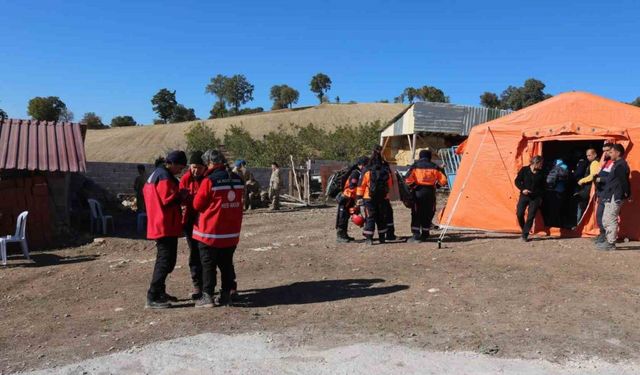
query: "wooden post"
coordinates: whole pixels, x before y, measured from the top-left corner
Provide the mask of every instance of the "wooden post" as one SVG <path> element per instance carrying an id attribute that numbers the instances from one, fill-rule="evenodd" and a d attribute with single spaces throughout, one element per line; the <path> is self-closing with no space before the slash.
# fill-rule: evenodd
<path id="1" fill-rule="evenodd" d="M 292 155 L 290 155 L 290 157 L 292 168 L 294 179 L 298 193 L 298 197 L 301 202 L 302 200 L 302 196 L 299 184 L 295 167 L 295 164 Z"/>
<path id="2" fill-rule="evenodd" d="M 416 150 L 416 146 L 417 134 L 415 133 L 413 135 L 411 150 L 412 152 L 411 164 L 412 163 L 415 161 Z"/>

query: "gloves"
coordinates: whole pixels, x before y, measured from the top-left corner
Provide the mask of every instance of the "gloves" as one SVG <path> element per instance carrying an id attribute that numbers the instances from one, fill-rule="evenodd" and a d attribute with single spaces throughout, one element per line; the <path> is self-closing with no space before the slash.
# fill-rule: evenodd
<path id="1" fill-rule="evenodd" d="M 364 204 L 364 200 L 362 198 L 358 198 L 356 201 L 356 206 L 363 206 Z"/>

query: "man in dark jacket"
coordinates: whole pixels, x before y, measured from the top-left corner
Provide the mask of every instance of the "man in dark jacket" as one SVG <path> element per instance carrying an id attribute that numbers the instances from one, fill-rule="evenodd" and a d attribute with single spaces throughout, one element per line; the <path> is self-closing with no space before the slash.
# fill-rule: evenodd
<path id="1" fill-rule="evenodd" d="M 167 294 L 165 282 L 167 277 L 173 270 L 176 264 L 178 239 L 182 234 L 182 218 L 180 206 L 183 196 L 179 189 L 179 182 L 176 177 L 186 166 L 187 162 L 186 154 L 182 151 L 172 151 L 167 156 L 163 165 L 158 166 L 149 177 L 143 189 L 145 204 L 147 211 L 147 238 L 156 241 L 157 255 L 151 283 L 147 295 L 147 308 L 170 308 L 170 301 L 177 301 L 176 298 Z"/>
<path id="2" fill-rule="evenodd" d="M 192 281 L 194 289 L 192 293 L 192 299 L 197 300 L 201 298 L 202 286 L 202 267 L 198 242 L 192 238 L 192 233 L 197 217 L 197 213 L 193 206 L 193 200 L 197 192 L 206 170 L 202 157 L 202 151 L 193 151 L 189 158 L 189 169 L 180 180 L 180 189 L 187 198 L 182 201 L 183 215 L 182 220 L 185 238 L 190 251 L 188 264 L 191 272 Z"/>
<path id="3" fill-rule="evenodd" d="M 606 179 L 604 190 L 602 197 L 605 205 L 602 221 L 606 232 L 606 241 L 597 244 L 598 249 L 606 251 L 611 250 L 615 250 L 615 243 L 617 239 L 618 229 L 618 216 L 624 201 L 631 197 L 630 185 L 629 181 L 630 169 L 627 163 L 623 158 L 625 151 L 624 147 L 620 144 L 615 144 L 611 147 L 610 154 L 613 165 L 609 174 Z"/>
<path id="4" fill-rule="evenodd" d="M 522 230 L 522 240 L 526 242 L 533 224 L 537 211 L 541 204 L 544 191 L 545 179 L 541 170 L 542 168 L 543 160 L 541 156 L 534 156 L 531 160 L 531 164 L 520 169 L 515 180 L 516 187 L 521 191 L 517 205 L 517 216 L 518 222 Z M 525 211 L 528 207 L 528 213 L 525 221 Z"/>

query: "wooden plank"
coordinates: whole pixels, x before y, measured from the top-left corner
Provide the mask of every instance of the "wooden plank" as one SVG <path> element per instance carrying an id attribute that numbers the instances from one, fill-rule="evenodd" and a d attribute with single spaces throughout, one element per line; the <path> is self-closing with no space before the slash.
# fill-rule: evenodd
<path id="1" fill-rule="evenodd" d="M 28 136 L 30 126 L 29 125 L 29 121 L 25 121 L 20 124 L 19 129 L 19 143 L 17 155 L 16 168 L 22 170 L 27 169 L 28 165 L 29 134 Z"/>
<path id="2" fill-rule="evenodd" d="M 38 159 L 40 152 L 39 148 L 40 146 L 38 138 L 39 127 L 35 121 L 30 121 L 28 125 L 29 125 L 29 129 L 28 154 L 28 158 L 27 169 L 32 170 L 38 169 Z"/>

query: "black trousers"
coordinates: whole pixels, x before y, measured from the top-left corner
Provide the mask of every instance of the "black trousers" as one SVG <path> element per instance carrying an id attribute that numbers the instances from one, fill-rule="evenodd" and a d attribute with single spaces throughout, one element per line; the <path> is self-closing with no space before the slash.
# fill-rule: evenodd
<path id="1" fill-rule="evenodd" d="M 338 204 L 338 208 L 336 220 L 336 229 L 338 230 L 342 230 L 346 232 L 348 229 L 348 225 L 350 214 L 349 216 L 348 200 L 345 204 L 344 202 Z"/>
<path id="2" fill-rule="evenodd" d="M 151 300 L 156 300 L 166 293 L 166 286 L 165 284 L 167 276 L 174 270 L 176 264 L 178 239 L 177 237 L 164 237 L 156 240 L 157 255 L 151 282 L 150 287 L 147 294 L 147 298 Z"/>
<path id="3" fill-rule="evenodd" d="M 188 262 L 190 270 L 193 286 L 197 289 L 202 290 L 202 265 L 200 257 L 199 245 L 198 241 L 192 238 L 193 227 L 194 223 L 187 223 L 183 228 L 187 244 L 190 251 L 189 256 L 189 260 Z"/>
<path id="4" fill-rule="evenodd" d="M 533 225 L 534 220 L 537 212 L 542 202 L 542 198 L 540 197 L 534 198 L 521 194 L 518 201 L 517 206 L 517 217 L 519 225 L 522 230 L 522 236 L 527 237 Z M 525 210 L 528 208 L 527 216 L 525 221 Z"/>
<path id="5" fill-rule="evenodd" d="M 395 234 L 394 217 L 392 206 L 389 199 L 385 199 L 383 203 L 384 203 L 385 209 L 386 211 L 385 216 L 386 214 L 387 227 L 388 233 L 392 233 Z"/>
<path id="6" fill-rule="evenodd" d="M 606 234 L 606 232 L 602 221 L 603 217 L 605 202 L 599 196 L 598 198 L 598 202 L 596 212 L 596 216 L 597 224 L 600 230 L 600 234 L 602 235 Z"/>
<path id="7" fill-rule="evenodd" d="M 436 204 L 436 191 L 434 186 L 419 186 L 414 193 L 414 204 L 411 211 L 411 230 L 415 238 L 416 237 L 422 235 L 428 235 L 435 212 Z"/>
<path id="8" fill-rule="evenodd" d="M 213 295 L 215 290 L 217 273 L 216 269 L 220 269 L 221 279 L 221 294 L 229 294 L 230 291 L 236 289 L 236 276 L 233 262 L 233 258 L 236 247 L 224 248 L 215 248 L 199 242 L 200 255 L 203 268 L 203 291 L 211 296 Z"/>
<path id="9" fill-rule="evenodd" d="M 379 235 L 383 236 L 388 231 L 387 208 L 384 199 L 378 201 L 370 200 L 364 200 L 364 207 L 366 218 L 363 233 L 365 237 L 371 237 L 375 233 L 376 227 Z"/>

